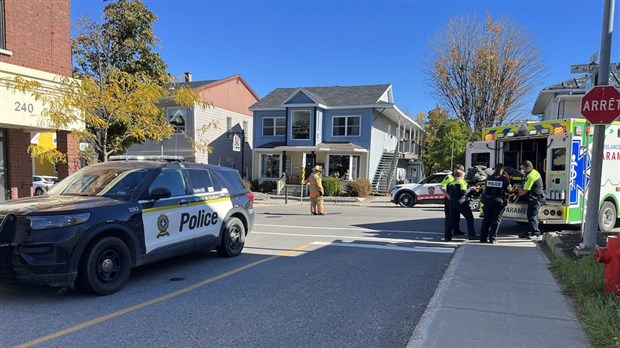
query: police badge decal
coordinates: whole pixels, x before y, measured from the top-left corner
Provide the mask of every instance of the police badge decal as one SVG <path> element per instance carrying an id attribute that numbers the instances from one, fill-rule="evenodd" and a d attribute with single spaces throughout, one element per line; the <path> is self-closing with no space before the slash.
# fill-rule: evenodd
<path id="1" fill-rule="evenodd" d="M 158 218 L 157 222 L 157 226 L 159 231 L 158 235 L 155 237 L 158 239 L 161 237 L 170 236 L 169 232 L 167 232 L 167 229 L 169 225 L 169 220 L 167 216 L 162 214 Z"/>

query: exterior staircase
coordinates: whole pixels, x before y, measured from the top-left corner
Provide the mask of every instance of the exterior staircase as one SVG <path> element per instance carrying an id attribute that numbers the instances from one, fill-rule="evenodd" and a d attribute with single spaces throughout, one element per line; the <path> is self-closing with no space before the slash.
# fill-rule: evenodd
<path id="1" fill-rule="evenodd" d="M 395 176 L 396 168 L 396 162 L 398 158 L 398 152 L 383 152 L 382 156 L 380 160 L 372 182 L 373 194 L 378 195 L 382 195 L 387 194 L 393 185 L 393 180 Z"/>

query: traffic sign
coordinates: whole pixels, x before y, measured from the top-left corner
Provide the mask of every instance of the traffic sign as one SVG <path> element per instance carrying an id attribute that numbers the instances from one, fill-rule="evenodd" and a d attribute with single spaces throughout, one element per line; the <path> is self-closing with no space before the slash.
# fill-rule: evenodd
<path id="1" fill-rule="evenodd" d="M 620 114 L 620 91 L 613 86 L 606 85 L 602 86 L 595 86 L 582 98 L 581 105 L 581 114 L 589 121 L 593 124 L 608 124 L 614 121 Z"/>
<path id="2" fill-rule="evenodd" d="M 238 134 L 234 134 L 233 137 L 233 151 L 238 152 L 242 151 L 241 150 L 242 145 L 241 142 L 241 136 Z"/>

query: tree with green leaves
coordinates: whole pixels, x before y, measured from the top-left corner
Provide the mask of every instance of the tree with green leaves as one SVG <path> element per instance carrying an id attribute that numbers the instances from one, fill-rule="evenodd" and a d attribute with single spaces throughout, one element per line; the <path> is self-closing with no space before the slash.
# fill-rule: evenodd
<path id="1" fill-rule="evenodd" d="M 474 135 L 467 125 L 461 120 L 449 118 L 448 111 L 438 106 L 428 112 L 427 116 L 423 121 L 424 129 L 427 133 L 424 138 L 423 143 L 422 161 L 424 165 L 426 175 L 449 169 L 456 163 L 464 164 L 466 143 L 474 138 Z M 420 113 L 417 118 L 420 118 Z"/>
<path id="2" fill-rule="evenodd" d="M 526 95 L 540 82 L 545 70 L 542 60 L 542 54 L 535 44 L 534 37 L 509 19 L 494 20 L 487 14 L 486 21 L 482 23 L 475 17 L 462 16 L 451 19 L 446 27 L 428 42 L 430 55 L 425 67 L 433 88 L 442 105 L 474 131 L 480 131 L 484 128 L 498 125 L 520 118 Z"/>
<path id="3" fill-rule="evenodd" d="M 142 73 L 152 80 L 162 85 L 169 82 L 169 77 L 166 71 L 167 65 L 156 51 L 158 39 L 154 34 L 152 28 L 157 18 L 140 0 L 119 0 L 115 2 L 109 1 L 103 11 L 102 24 L 97 23 L 86 17 L 82 17 L 77 26 L 78 33 L 72 40 L 72 53 L 75 61 L 74 68 L 74 77 L 89 76 L 94 80 L 99 82 L 107 80 L 107 75 L 111 68 L 130 74 Z"/>

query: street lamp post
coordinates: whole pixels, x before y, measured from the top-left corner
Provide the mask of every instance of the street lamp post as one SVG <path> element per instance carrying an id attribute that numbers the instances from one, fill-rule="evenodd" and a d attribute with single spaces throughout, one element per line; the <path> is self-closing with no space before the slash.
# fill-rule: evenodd
<path id="1" fill-rule="evenodd" d="M 242 129 L 238 131 L 230 130 L 227 133 L 227 138 L 229 138 L 234 135 L 240 135 L 241 139 L 241 145 L 240 149 L 241 155 L 241 170 L 240 170 L 242 178 L 245 179 L 244 164 L 244 155 L 245 135 L 245 131 Z"/>

